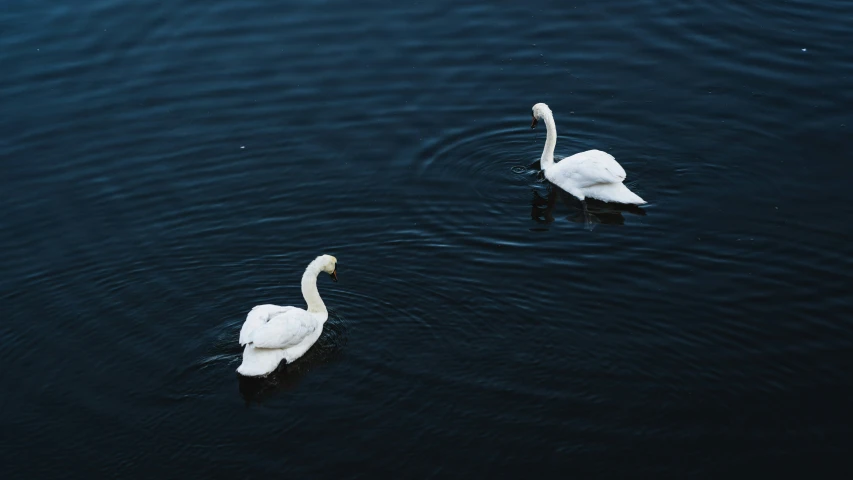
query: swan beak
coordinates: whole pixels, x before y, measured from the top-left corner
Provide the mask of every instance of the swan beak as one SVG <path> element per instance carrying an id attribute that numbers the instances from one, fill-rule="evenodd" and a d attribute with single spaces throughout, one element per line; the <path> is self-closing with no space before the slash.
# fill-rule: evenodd
<path id="1" fill-rule="evenodd" d="M 330 275 L 333 282 L 337 283 L 338 281 L 338 279 L 336 273 L 336 268 Z"/>
<path id="2" fill-rule="evenodd" d="M 538 121 L 535 116 L 533 116 L 532 121 L 531 128 L 535 128 L 537 125 Z"/>

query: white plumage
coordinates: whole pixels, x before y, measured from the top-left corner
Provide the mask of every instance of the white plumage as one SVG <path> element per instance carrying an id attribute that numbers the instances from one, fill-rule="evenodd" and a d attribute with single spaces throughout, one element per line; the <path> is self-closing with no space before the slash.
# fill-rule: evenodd
<path id="1" fill-rule="evenodd" d="M 256 306 L 249 312 L 240 332 L 239 343 L 244 346 L 243 361 L 236 371 L 245 376 L 264 376 L 275 370 L 282 360 L 291 363 L 300 357 L 317 341 L 328 318 L 328 312 L 317 290 L 316 282 L 319 272 L 324 271 L 332 276 L 333 281 L 337 281 L 335 256 L 321 255 L 309 264 L 302 277 L 302 292 L 307 304 L 307 310 L 291 306 L 263 305 Z"/>
<path id="2" fill-rule="evenodd" d="M 554 151 L 557 137 L 556 128 L 552 112 L 546 104 L 540 103 L 533 106 L 533 127 L 537 125 L 537 120 L 542 119 L 546 124 L 546 143 L 540 161 L 546 179 L 582 201 L 587 197 L 609 202 L 629 204 L 642 204 L 647 203 L 623 184 L 626 177 L 625 171 L 612 155 L 599 150 L 592 150 L 581 152 L 565 158 L 558 162 L 554 163 Z"/>

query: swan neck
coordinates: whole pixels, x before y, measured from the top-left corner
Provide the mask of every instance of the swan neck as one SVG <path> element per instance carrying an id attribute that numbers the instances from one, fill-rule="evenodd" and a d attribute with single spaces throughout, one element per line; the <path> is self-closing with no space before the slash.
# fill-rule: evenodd
<path id="1" fill-rule="evenodd" d="M 307 304 L 307 312 L 328 315 L 326 307 L 319 294 L 317 286 L 317 277 L 322 270 L 319 265 L 312 262 L 306 269 L 303 275 L 301 283 L 301 288 L 303 296 Z"/>
<path id="2" fill-rule="evenodd" d="M 555 122 L 552 114 L 549 112 L 544 115 L 544 120 L 546 127 L 546 141 L 540 161 L 542 171 L 554 164 L 554 153 L 557 137 Z"/>

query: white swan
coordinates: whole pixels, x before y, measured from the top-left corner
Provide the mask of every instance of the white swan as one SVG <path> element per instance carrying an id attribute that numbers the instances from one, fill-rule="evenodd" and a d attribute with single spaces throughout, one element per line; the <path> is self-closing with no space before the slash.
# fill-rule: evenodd
<path id="1" fill-rule="evenodd" d="M 587 197 L 609 202 L 628 204 L 646 204 L 643 199 L 631 191 L 622 183 L 626 177 L 625 171 L 612 155 L 598 150 L 589 150 L 564 158 L 558 163 L 554 162 L 554 153 L 557 137 L 556 128 L 552 112 L 546 104 L 538 103 L 532 107 L 533 120 L 531 128 L 535 128 L 538 119 L 543 119 L 546 125 L 547 134 L 545 146 L 540 161 L 546 179 L 582 201 Z"/>
<path id="2" fill-rule="evenodd" d="M 239 340 L 240 345 L 245 345 L 242 364 L 238 367 L 237 372 L 245 376 L 264 376 L 274 371 L 283 359 L 288 364 L 302 356 L 316 341 L 321 335 L 324 324 L 328 318 L 328 312 L 318 292 L 316 283 L 318 274 L 323 271 L 331 275 L 333 281 L 337 282 L 336 269 L 336 258 L 329 255 L 321 255 L 312 261 L 305 270 L 301 282 L 301 290 L 308 307 L 307 311 L 293 306 L 262 305 L 256 306 L 250 311 L 240 333 Z"/>

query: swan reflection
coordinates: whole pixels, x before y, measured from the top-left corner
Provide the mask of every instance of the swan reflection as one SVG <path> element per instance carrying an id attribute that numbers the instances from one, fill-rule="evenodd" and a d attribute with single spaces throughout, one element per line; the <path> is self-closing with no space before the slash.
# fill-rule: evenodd
<path id="1" fill-rule="evenodd" d="M 292 363 L 283 362 L 271 373 L 264 377 L 248 377 L 237 374 L 239 392 L 247 403 L 261 403 L 284 391 L 291 391 L 298 387 L 301 380 L 310 372 L 319 367 L 333 363 L 341 357 L 346 341 L 345 331 L 343 323 L 337 319 L 330 319 L 326 324 L 322 335 L 312 347 L 301 357 Z"/>
<path id="2" fill-rule="evenodd" d="M 572 222 L 585 224 L 589 226 L 596 224 L 623 225 L 625 221 L 623 214 L 627 213 L 644 217 L 647 213 L 640 207 L 636 205 L 609 203 L 587 198 L 586 203 L 587 208 L 584 212 L 583 203 L 563 190 L 548 182 L 549 187 L 547 199 L 534 189 L 533 191 L 531 218 L 538 223 L 547 225 L 555 221 L 554 214 L 559 200 L 568 210 L 566 219 Z"/>

